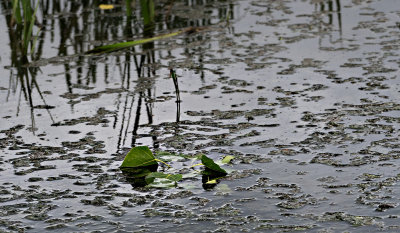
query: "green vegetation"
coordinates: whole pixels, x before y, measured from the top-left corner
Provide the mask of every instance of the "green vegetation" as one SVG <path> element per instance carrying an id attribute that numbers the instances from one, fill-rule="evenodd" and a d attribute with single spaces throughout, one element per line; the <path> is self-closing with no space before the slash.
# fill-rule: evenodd
<path id="1" fill-rule="evenodd" d="M 39 6 L 39 0 L 37 1 L 34 9 L 32 10 L 31 1 L 25 0 L 13 0 L 13 19 L 16 24 L 23 27 L 22 32 L 22 44 L 21 49 L 22 55 L 28 55 L 28 48 L 30 43 L 31 51 L 29 52 L 33 53 L 35 46 L 37 35 L 33 41 L 33 27 L 35 23 L 36 16 L 37 10 Z"/>
<path id="2" fill-rule="evenodd" d="M 86 54 L 99 54 L 112 52 L 123 49 L 132 47 L 138 45 L 149 43 L 154 41 L 168 38 L 176 36 L 186 32 L 190 31 L 191 27 L 187 29 L 181 30 L 179 31 L 161 35 L 149 38 L 146 38 L 133 41 L 124 42 L 107 45 L 97 47 L 93 49 L 86 52 Z"/>
<path id="3" fill-rule="evenodd" d="M 201 155 L 193 157 L 180 154 L 177 155 L 169 153 L 161 152 L 156 153 L 157 159 L 147 146 L 139 146 L 131 149 L 124 159 L 120 168 L 127 179 L 130 182 L 135 186 L 164 187 L 177 187 L 177 182 L 187 178 L 192 178 L 199 175 L 199 174 L 203 176 L 202 180 L 205 180 L 204 184 L 213 185 L 217 184 L 217 180 L 227 175 L 229 173 L 217 164 L 227 164 L 235 157 L 231 156 L 227 156 L 222 160 L 216 163 L 210 158 L 205 155 Z M 191 159 L 193 163 L 196 159 L 202 162 L 187 168 L 183 168 L 178 171 L 167 164 L 167 162 L 183 160 L 187 161 Z M 164 164 L 167 168 L 165 172 L 158 172 L 158 163 Z M 200 171 L 193 169 L 198 166 L 204 167 L 204 171 Z M 178 172 L 186 170 L 182 175 Z M 192 172 L 187 172 L 189 170 Z"/>
<path id="4" fill-rule="evenodd" d="M 36 44 L 41 30 L 37 25 L 43 25 L 42 22 L 38 22 L 37 17 L 37 13 L 40 8 L 42 10 L 41 0 L 13 0 L 11 1 L 2 1 L 1 4 L 3 8 L 8 10 L 12 13 L 6 16 L 6 18 L 10 40 L 9 44 L 11 52 L 11 67 L 16 68 L 10 70 L 10 80 L 16 78 L 11 82 L 14 82 L 21 87 L 21 96 L 23 96 L 30 106 L 31 124 L 30 129 L 34 135 L 36 129 L 35 118 L 35 112 L 34 93 L 35 89 L 43 103 L 42 105 L 48 113 L 52 122 L 54 121 L 50 111 L 52 107 L 47 104 L 44 96 L 41 91 L 36 77 L 40 70 L 36 65 L 32 65 L 32 61 L 40 59 L 42 46 L 39 45 L 37 51 L 35 51 Z M 17 108 L 17 117 L 19 114 L 22 104 L 19 100 Z M 36 34 L 34 32 L 36 28 Z"/>
<path id="5" fill-rule="evenodd" d="M 150 166 L 152 165 L 156 165 L 157 163 L 155 157 L 147 146 L 137 146 L 139 147 L 135 147 L 132 149 L 130 151 L 126 156 L 121 166 L 122 167 L 129 167 L 133 168 Z"/>
<path id="6" fill-rule="evenodd" d="M 170 69 L 170 76 L 172 79 L 174 84 L 176 96 L 176 101 L 178 102 L 182 101 L 180 99 L 180 93 L 178 79 L 176 74 L 174 70 L 172 69 Z"/>
<path id="7" fill-rule="evenodd" d="M 211 159 L 209 158 L 205 155 L 201 155 L 200 159 L 201 159 L 202 164 L 210 171 L 207 172 L 214 173 L 219 173 L 225 175 L 228 173 L 223 169 Z"/>
<path id="8" fill-rule="evenodd" d="M 154 1 L 152 0 L 140 0 L 141 9 L 143 20 L 143 22 L 145 26 L 154 24 L 155 12 L 155 8 Z"/>

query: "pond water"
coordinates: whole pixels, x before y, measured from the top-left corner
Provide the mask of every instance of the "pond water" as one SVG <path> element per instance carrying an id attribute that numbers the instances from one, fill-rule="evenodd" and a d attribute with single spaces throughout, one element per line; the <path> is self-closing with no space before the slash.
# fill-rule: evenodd
<path id="1" fill-rule="evenodd" d="M 300 0 L 154 1 L 149 23 L 142 3 L 151 1 L 103 1 L 113 5 L 113 9 L 101 10 L 98 1 L 43 1 L 39 6 L 33 32 L 38 38 L 32 54 L 24 57 L 19 50 L 22 38 L 22 27 L 12 23 L 12 1 L 1 1 L 0 27 L 4 29 L 0 39 L 3 48 L 0 52 L 0 96 L 1 100 L 0 133 L 0 232 L 39 232 L 56 230 L 60 232 L 250 232 L 257 231 L 354 232 L 399 232 L 400 174 L 400 59 L 400 6 L 396 0 Z M 140 145 L 149 146 L 151 150 L 191 155 L 204 154 L 216 160 L 230 154 L 236 157 L 227 168 L 232 172 L 212 188 L 203 189 L 201 176 L 179 182 L 177 187 L 168 189 L 137 187 L 126 179 L 119 168 L 124 157 L 131 148 Z M 188 28 L 197 27 L 196 31 L 106 54 L 84 55 L 96 46 L 160 35 Z M 180 102 L 170 72 L 171 68 L 177 73 Z M 171 165 L 184 166 L 188 161 L 176 161 Z"/>

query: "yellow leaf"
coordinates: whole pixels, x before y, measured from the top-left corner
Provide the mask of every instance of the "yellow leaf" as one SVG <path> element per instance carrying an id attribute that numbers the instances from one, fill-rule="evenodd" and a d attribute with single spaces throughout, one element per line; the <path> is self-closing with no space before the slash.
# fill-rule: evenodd
<path id="1" fill-rule="evenodd" d="M 205 183 L 207 184 L 217 184 L 217 180 L 215 179 L 211 180 L 210 180 Z"/>
<path id="2" fill-rule="evenodd" d="M 224 164 L 226 164 L 230 162 L 230 161 L 236 157 L 228 155 L 224 157 L 221 162 Z"/>
<path id="3" fill-rule="evenodd" d="M 109 10 L 114 8 L 114 5 L 110 4 L 100 4 L 99 7 L 100 9 L 105 10 Z"/>

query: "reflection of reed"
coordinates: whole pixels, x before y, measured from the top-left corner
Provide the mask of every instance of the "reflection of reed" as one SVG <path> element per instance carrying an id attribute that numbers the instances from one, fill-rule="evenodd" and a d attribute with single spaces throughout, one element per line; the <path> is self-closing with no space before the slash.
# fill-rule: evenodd
<path id="1" fill-rule="evenodd" d="M 139 48 L 132 48 L 123 53 L 118 53 L 111 56 L 95 57 L 88 58 L 82 55 L 86 51 L 92 46 L 88 41 L 95 43 L 115 41 L 130 41 L 135 38 L 150 37 L 179 29 L 195 26 L 208 26 L 213 24 L 210 14 L 219 19 L 226 18 L 226 14 L 233 14 L 232 5 L 226 2 L 226 6 L 218 4 L 218 9 L 210 9 L 210 2 L 200 1 L 172 0 L 165 1 L 143 0 L 125 0 L 125 5 L 121 7 L 121 0 L 110 0 L 106 3 L 117 5 L 113 10 L 103 11 L 98 8 L 98 1 L 91 0 L 85 1 L 59 1 L 41 0 L 38 9 L 39 22 L 36 23 L 43 28 L 39 35 L 35 52 L 30 59 L 52 63 L 52 59 L 42 59 L 43 55 L 56 49 L 55 61 L 60 62 L 64 72 L 65 88 L 68 93 L 79 93 L 76 87 L 95 85 L 99 78 L 98 74 L 104 75 L 104 84 L 109 83 L 112 76 L 109 72 L 116 70 L 120 72 L 121 90 L 130 90 L 132 81 L 138 81 L 134 92 L 118 92 L 118 97 L 116 101 L 117 112 L 114 117 L 113 127 L 119 129 L 120 137 L 119 148 L 129 141 L 134 145 L 138 137 L 151 137 L 156 148 L 157 146 L 157 137 L 149 135 L 137 135 L 144 115 L 149 124 L 153 124 L 154 87 L 146 82 L 153 81 L 156 74 L 153 65 L 157 59 L 163 59 L 163 55 L 172 55 L 172 49 L 159 50 L 156 55 L 154 42 L 143 45 Z M 32 121 L 34 126 L 34 120 L 35 98 L 39 98 L 43 104 L 39 106 L 47 110 L 51 119 L 50 108 L 47 104 L 36 80 L 38 68 L 32 67 L 28 68 L 19 53 L 17 43 L 10 43 L 13 68 L 11 72 L 18 73 L 12 77 L 19 77 L 10 81 L 10 85 L 16 83 L 21 90 L 20 94 L 21 99 L 25 98 L 31 108 Z M 189 48 L 185 48 L 184 56 L 197 61 L 199 65 L 196 69 L 204 79 L 202 45 Z M 10 26 L 10 14 L 5 14 L 9 28 L 10 41 L 15 42 L 19 40 L 22 31 Z M 205 17 L 193 18 L 183 18 L 181 12 L 197 7 Z M 192 35 L 184 38 L 183 43 L 187 44 L 205 39 L 203 35 Z M 0 5 L 5 12 L 12 12 L 12 1 L 0 1 Z M 115 59 L 111 68 L 110 62 L 102 62 L 101 66 L 105 69 L 100 71 L 98 62 Z M 177 105 L 177 121 L 180 120 L 180 105 L 178 100 Z M 78 101 L 71 101 L 71 112 Z M 9 95 L 18 90 L 9 88 Z M 125 11 L 126 15 L 120 14 L 121 10 Z M 157 42 L 164 46 L 166 42 Z M 140 88 L 147 85 L 145 89 Z"/>
<path id="2" fill-rule="evenodd" d="M 180 120 L 180 105 L 181 101 L 180 94 L 179 85 L 177 76 L 174 70 L 175 69 L 170 69 L 170 76 L 173 81 L 175 90 L 176 98 L 176 104 L 177 108 L 176 115 L 176 122 L 178 123 Z"/>
<path id="3" fill-rule="evenodd" d="M 33 133 L 36 129 L 34 109 L 37 108 L 41 109 L 45 108 L 53 124 L 54 123 L 55 123 L 54 119 L 51 114 L 50 109 L 54 107 L 47 104 L 45 99 L 36 80 L 36 78 L 37 68 L 19 67 L 17 69 L 18 74 L 17 74 L 21 84 L 21 90 L 24 94 L 25 100 L 27 100 L 29 104 L 31 117 L 31 125 L 32 123 L 31 129 Z M 34 105 L 34 102 L 32 96 L 34 88 L 35 89 L 36 89 L 43 103 L 43 105 Z M 20 100 L 18 104 L 17 117 L 19 114 L 20 104 Z"/>
<path id="4" fill-rule="evenodd" d="M 340 0 L 329 0 L 325 2 L 315 3 L 315 10 L 323 13 L 327 12 L 328 18 L 328 23 L 329 25 L 333 25 L 334 23 L 334 15 L 336 12 L 337 18 L 337 22 L 340 38 L 341 40 L 342 34 L 342 24 L 341 9 L 341 5 Z M 331 41 L 331 43 L 334 43 L 334 41 Z"/>
<path id="5" fill-rule="evenodd" d="M 114 128 L 119 127 L 118 150 L 122 149 L 126 144 L 127 139 L 131 138 L 131 146 L 136 146 L 138 138 L 151 137 L 153 144 L 153 148 L 159 148 L 157 137 L 152 133 L 148 134 L 139 134 L 140 125 L 143 120 L 143 112 L 146 112 L 147 120 L 149 125 L 153 123 L 153 103 L 150 99 L 154 99 L 153 87 L 150 83 L 156 74 L 151 65 L 155 63 L 156 57 L 154 50 L 155 46 L 154 42 L 150 42 L 142 45 L 138 54 L 135 47 L 130 48 L 125 54 L 124 66 L 122 74 L 122 88 L 129 90 L 132 77 L 131 69 L 133 64 L 136 71 L 137 83 L 134 94 L 129 94 L 125 96 L 125 100 L 121 100 L 122 94 L 119 94 L 117 102 L 117 111 L 114 117 Z M 155 9 L 162 7 L 160 3 L 154 4 L 154 0 L 140 0 L 140 19 L 138 19 L 133 7 L 131 13 L 131 0 L 126 1 L 127 10 L 126 17 L 127 18 L 124 30 L 124 37 L 131 41 L 141 31 L 144 38 L 150 38 L 154 36 L 156 30 L 163 30 L 164 25 L 170 31 L 177 28 L 183 28 L 193 26 L 205 26 L 212 25 L 211 19 L 183 19 L 174 14 L 173 5 L 174 1 L 169 1 L 165 6 L 169 8 L 165 11 L 156 11 L 166 13 L 157 15 Z M 204 80 L 203 65 L 203 56 L 202 49 L 199 47 L 190 49 L 185 48 L 185 54 L 189 59 L 194 56 L 198 56 L 200 77 Z M 177 109 L 176 122 L 180 122 L 180 107 L 181 99 L 177 79 L 173 79 L 177 99 L 176 104 Z M 230 10 L 221 8 L 218 12 L 220 18 L 227 18 L 226 14 L 230 14 L 233 19 L 233 4 Z M 189 37 L 184 39 L 186 44 L 205 39 L 202 35 Z M 184 2 L 189 5 L 192 4 L 206 4 L 201 2 L 195 3 Z M 143 28 L 138 28 L 138 22 L 142 22 Z M 166 52 L 171 55 L 171 51 L 167 50 Z M 131 126 L 131 118 L 133 122 L 133 126 Z M 159 57 L 162 59 L 161 51 Z"/>
<path id="6" fill-rule="evenodd" d="M 145 100 L 146 109 L 148 120 L 148 124 L 153 124 L 153 116 L 152 112 L 153 104 L 148 101 L 152 96 L 152 90 L 151 92 L 152 85 L 146 84 L 141 85 L 142 82 L 146 82 L 146 79 L 149 79 L 155 76 L 155 70 L 150 68 L 152 66 L 148 66 L 146 71 L 144 67 L 145 61 L 149 64 L 155 64 L 154 42 L 142 44 L 142 51 L 145 53 L 140 56 L 140 65 L 136 67 L 137 73 L 138 73 L 139 97 L 136 112 L 135 122 L 133 128 L 131 145 L 132 147 L 136 145 L 136 139 L 138 135 L 137 130 L 138 132 L 139 126 L 142 100 Z M 153 0 L 141 0 L 141 11 L 143 18 L 144 27 L 143 32 L 143 37 L 148 38 L 153 37 L 155 28 L 154 26 L 155 22 L 155 13 L 155 8 Z M 152 137 L 153 141 L 153 147 L 156 148 L 159 146 L 155 143 L 156 137 Z M 143 90 L 140 86 L 147 86 L 147 90 Z"/>
<path id="7" fill-rule="evenodd" d="M 155 71 L 150 68 L 145 69 L 145 64 L 152 64 L 155 62 L 154 47 L 154 43 L 148 43 L 143 45 L 142 46 L 142 55 L 132 55 L 138 78 L 137 89 L 138 94 L 126 95 L 122 114 L 122 118 L 120 132 L 118 143 L 118 151 L 124 145 L 129 133 L 128 132 L 133 110 L 133 105 L 135 101 L 135 96 L 137 96 L 137 104 L 134 121 L 132 132 L 131 146 L 135 146 L 138 133 L 143 101 L 145 104 L 148 120 L 148 124 L 153 124 L 153 115 L 152 111 L 153 105 L 149 100 L 152 99 L 152 85 L 145 83 L 147 78 L 149 79 L 155 76 Z M 142 14 L 144 18 L 144 28 L 143 33 L 144 37 L 151 37 L 154 33 L 154 5 L 152 1 L 142 0 L 141 3 Z M 125 76 L 127 80 L 126 83 L 128 90 L 131 76 L 130 68 L 131 64 L 130 50 L 125 55 L 125 65 L 122 83 L 125 83 Z M 133 37 L 131 21 L 131 13 L 127 13 L 127 17 L 128 19 L 126 24 L 125 31 L 128 37 Z M 152 136 L 154 149 L 158 147 L 157 141 L 155 136 Z M 115 126 L 118 119 L 116 114 L 114 125 Z M 142 90 L 142 86 L 147 86 L 146 90 Z M 135 48 L 131 49 L 135 52 Z M 117 108 L 119 109 L 119 104 Z"/>
<path id="8" fill-rule="evenodd" d="M 329 24 L 333 24 L 333 13 L 336 12 L 337 14 L 338 21 L 338 25 L 340 32 L 342 31 L 341 14 L 341 7 L 340 0 L 335 0 L 336 6 L 336 10 L 334 10 L 334 2 L 331 0 L 330 0 L 326 2 L 326 3 L 328 7 L 329 15 L 328 13 L 329 20 Z M 325 11 L 325 3 L 321 2 L 320 5 L 320 11 L 323 12 Z"/>
<path id="9" fill-rule="evenodd" d="M 128 93 L 125 97 L 124 105 L 122 108 L 122 115 L 118 145 L 118 149 L 121 149 L 125 143 L 127 138 L 129 138 L 130 120 L 134 114 L 134 121 L 131 135 L 132 139 L 131 142 L 131 146 L 135 146 L 138 135 L 138 131 L 141 119 L 142 106 L 144 102 L 148 120 L 148 124 L 153 124 L 153 112 L 152 114 L 153 104 L 148 100 L 152 99 L 152 95 L 151 85 L 145 90 L 141 90 L 141 87 L 137 88 L 139 89 L 138 93 L 130 95 Z M 140 55 L 140 61 L 136 67 L 136 71 L 140 74 L 144 73 L 145 67 L 145 63 L 144 62 L 149 54 L 146 54 L 146 56 Z M 140 75 L 138 78 L 138 86 L 143 85 L 149 85 L 147 84 L 141 84 L 141 80 L 153 77 L 148 75 L 144 76 Z M 154 147 L 157 148 L 156 137 L 152 137 L 153 141 Z M 116 126 L 118 121 L 118 112 L 115 117 L 114 126 Z M 130 80 L 130 72 L 125 72 L 127 80 Z M 136 108 L 136 112 L 133 111 L 135 102 L 137 102 Z M 120 101 L 118 101 L 117 111 L 120 107 Z M 127 63 L 126 66 L 130 67 L 132 63 Z M 137 101 L 135 101 L 135 97 L 137 97 Z M 128 68 L 125 70 L 131 70 Z"/>
<path id="10" fill-rule="evenodd" d="M 11 92 L 17 92 L 18 86 L 20 89 L 17 107 L 16 116 L 19 116 L 21 107 L 21 96 L 23 96 L 28 103 L 30 109 L 31 127 L 31 131 L 35 134 L 36 127 L 34 109 L 46 109 L 52 122 L 55 123 L 50 111 L 52 107 L 48 105 L 40 89 L 40 87 L 36 79 L 39 68 L 30 66 L 28 50 L 30 43 L 31 52 L 30 56 L 32 60 L 39 59 L 42 53 L 43 45 L 42 43 L 39 44 L 38 49 L 34 50 L 36 40 L 33 40 L 33 26 L 36 20 L 36 10 L 39 8 L 37 3 L 35 8 L 29 4 L 34 4 L 30 1 L 14 1 L 14 10 L 12 5 L 6 1 L 2 1 L 2 8 L 8 10 L 13 10 L 13 14 L 9 15 L 5 14 L 10 42 L 11 58 L 11 69 L 9 82 L 11 87 L 11 84 L 14 83 L 13 88 L 8 88 L 7 100 L 8 102 Z M 44 105 L 34 105 L 33 93 L 35 89 Z M 44 35 L 42 32 L 41 36 L 42 40 Z M 14 70 L 17 73 L 14 75 Z"/>

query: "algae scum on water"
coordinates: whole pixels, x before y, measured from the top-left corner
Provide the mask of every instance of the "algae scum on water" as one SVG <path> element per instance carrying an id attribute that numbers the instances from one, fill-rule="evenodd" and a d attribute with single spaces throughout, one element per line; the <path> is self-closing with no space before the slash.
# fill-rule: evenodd
<path id="1" fill-rule="evenodd" d="M 399 232 L 400 87 L 399 83 L 400 9 L 396 0 L 255 1 L 110 1 L 100 4 L 95 1 L 10 1 L 0 1 L 3 49 L 0 53 L 0 96 L 1 100 L 0 133 L 0 232 L 41 232 L 48 231 L 81 232 L 293 232 Z M 97 48 L 112 48 L 110 50 L 87 54 Z"/>

